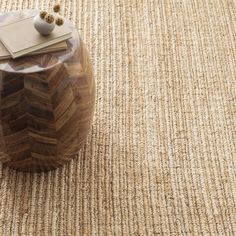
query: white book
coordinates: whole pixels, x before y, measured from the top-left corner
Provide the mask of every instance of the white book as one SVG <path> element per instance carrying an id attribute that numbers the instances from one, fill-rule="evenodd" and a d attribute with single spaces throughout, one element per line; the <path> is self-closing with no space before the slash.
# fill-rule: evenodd
<path id="1" fill-rule="evenodd" d="M 2 43 L 6 48 L 9 52 L 13 58 L 17 58 L 26 54 L 31 53 L 54 44 L 64 41 L 70 38 L 72 32 L 70 28 L 65 24 L 61 26 L 56 26 L 53 32 L 49 35 L 43 36 L 38 33 L 34 27 L 33 22 L 34 17 L 30 17 L 16 22 L 5 25 L 0 27 L 0 38 Z"/>
<path id="2" fill-rule="evenodd" d="M 50 46 L 48 46 L 44 48 L 31 52 L 25 55 L 36 55 L 40 54 L 53 52 L 57 51 L 66 50 L 68 48 L 67 45 L 66 41 L 63 41 Z M 0 43 L 0 60 L 3 60 L 12 58 L 11 54 L 9 52 L 1 42 Z"/>

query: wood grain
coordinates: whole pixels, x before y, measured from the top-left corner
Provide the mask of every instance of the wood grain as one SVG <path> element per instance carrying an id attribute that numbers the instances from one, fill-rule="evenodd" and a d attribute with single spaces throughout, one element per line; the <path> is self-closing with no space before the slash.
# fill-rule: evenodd
<path id="1" fill-rule="evenodd" d="M 90 128 L 93 115 L 95 98 L 95 84 L 92 75 L 92 69 L 88 54 L 82 41 L 81 41 L 73 56 L 67 61 L 63 63 L 57 63 L 51 68 L 40 72 L 26 73 L 14 73 L 7 71 L 0 71 L 1 85 L 1 102 L 0 111 L 2 135 L 5 153 L 7 156 L 7 160 L 4 164 L 16 169 L 33 172 L 40 171 L 46 171 L 57 168 L 69 160 L 75 155 L 85 140 Z M 38 58 L 45 68 L 52 61 L 49 54 L 39 57 L 34 57 L 34 64 Z M 21 58 L 17 63 L 18 68 L 24 68 L 25 59 Z"/>

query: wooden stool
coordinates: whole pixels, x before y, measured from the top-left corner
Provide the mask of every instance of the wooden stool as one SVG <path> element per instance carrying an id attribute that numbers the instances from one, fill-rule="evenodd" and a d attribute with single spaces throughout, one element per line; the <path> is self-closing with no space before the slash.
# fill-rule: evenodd
<path id="1" fill-rule="evenodd" d="M 95 99 L 95 84 L 92 73 L 92 69 L 88 54 L 84 44 L 79 37 L 75 28 L 67 22 L 67 23 L 73 30 L 73 34 L 72 38 L 68 40 L 68 50 L 50 53 L 0 61 L 0 146 L 4 165 L 20 170 L 33 172 L 46 171 L 57 168 L 72 158 L 77 152 L 86 139 L 90 128 L 93 116 Z M 6 23 L 12 20 L 35 15 L 38 12 L 32 11 L 8 13 L 0 17 L 1 24 Z"/>

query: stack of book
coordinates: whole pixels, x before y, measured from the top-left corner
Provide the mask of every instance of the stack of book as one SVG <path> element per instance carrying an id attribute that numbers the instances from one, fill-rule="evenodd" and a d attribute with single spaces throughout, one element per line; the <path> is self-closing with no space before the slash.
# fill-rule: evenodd
<path id="1" fill-rule="evenodd" d="M 17 58 L 26 55 L 33 55 L 37 54 L 53 52 L 61 50 L 67 50 L 67 45 L 66 40 L 70 38 L 72 33 L 68 26 L 65 24 L 59 27 L 55 27 L 54 31 L 50 34 L 46 36 L 40 35 L 36 30 L 33 23 L 34 17 L 23 19 L 19 21 L 10 23 L 6 25 L 0 27 L 0 59 Z"/>

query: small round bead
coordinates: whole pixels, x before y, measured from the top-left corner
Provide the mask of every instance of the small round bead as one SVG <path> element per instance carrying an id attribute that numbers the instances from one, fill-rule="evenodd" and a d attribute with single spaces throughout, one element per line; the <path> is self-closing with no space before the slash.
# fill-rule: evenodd
<path id="1" fill-rule="evenodd" d="M 51 14 L 47 14 L 44 19 L 45 19 L 46 22 L 49 23 L 49 24 L 54 22 L 54 16 Z"/>
<path id="2" fill-rule="evenodd" d="M 60 10 L 60 4 L 55 4 L 53 8 L 54 13 L 55 12 L 59 12 Z"/>
<path id="3" fill-rule="evenodd" d="M 61 18 L 57 18 L 55 22 L 56 24 L 56 25 L 60 26 L 64 24 L 64 20 Z"/>
<path id="4" fill-rule="evenodd" d="M 40 18 L 43 19 L 44 19 L 47 14 L 47 12 L 45 11 L 40 11 Z"/>

